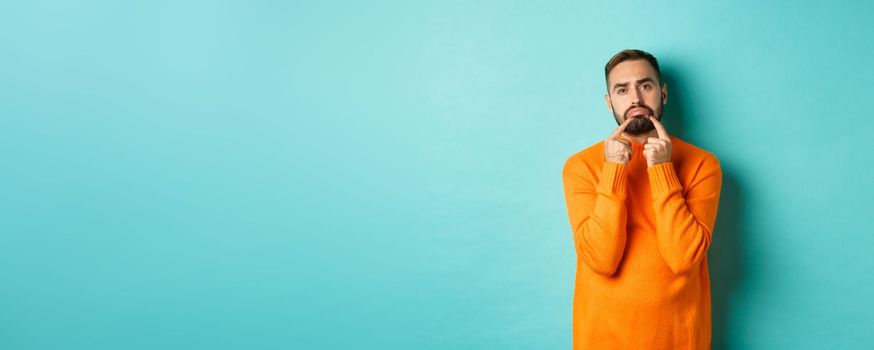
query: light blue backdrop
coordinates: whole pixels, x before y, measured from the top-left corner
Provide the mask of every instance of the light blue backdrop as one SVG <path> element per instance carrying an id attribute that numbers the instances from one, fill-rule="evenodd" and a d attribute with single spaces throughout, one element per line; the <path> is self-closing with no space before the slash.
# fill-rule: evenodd
<path id="1" fill-rule="evenodd" d="M 870 349 L 874 343 L 874 265 L 872 124 L 874 42 L 867 2 L 786 2 L 763 5 L 758 1 L 688 2 L 399 2 L 163 1 L 7 1 L 0 6 L 0 180 L 0 349 L 568 349 L 571 342 L 571 305 L 575 259 L 561 185 L 560 170 L 567 156 L 605 138 L 616 125 L 604 104 L 603 64 L 617 50 L 642 47 L 660 58 L 670 94 L 665 118 L 668 131 L 717 154 L 724 169 L 723 196 L 710 257 L 714 300 L 714 349 Z"/>

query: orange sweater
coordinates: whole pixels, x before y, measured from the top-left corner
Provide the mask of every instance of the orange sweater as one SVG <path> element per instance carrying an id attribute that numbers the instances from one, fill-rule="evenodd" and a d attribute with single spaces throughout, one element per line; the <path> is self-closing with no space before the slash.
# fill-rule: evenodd
<path id="1" fill-rule="evenodd" d="M 672 136 L 672 162 L 647 167 L 642 145 L 632 142 L 632 156 L 628 164 L 605 162 L 602 141 L 571 156 L 564 165 L 563 178 L 567 207 L 577 255 L 577 264 L 573 303 L 573 349 L 710 349 L 711 334 L 710 286 L 706 254 L 711 241 L 721 188 L 722 174 L 718 159 L 710 153 Z"/>

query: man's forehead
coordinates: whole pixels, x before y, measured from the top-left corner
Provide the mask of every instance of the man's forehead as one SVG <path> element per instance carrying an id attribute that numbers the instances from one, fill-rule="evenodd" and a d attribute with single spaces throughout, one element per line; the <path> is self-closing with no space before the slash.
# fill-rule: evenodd
<path id="1" fill-rule="evenodd" d="M 611 85 L 629 83 L 648 78 L 654 81 L 658 81 L 655 70 L 646 60 L 633 60 L 621 62 L 610 71 L 609 78 Z"/>

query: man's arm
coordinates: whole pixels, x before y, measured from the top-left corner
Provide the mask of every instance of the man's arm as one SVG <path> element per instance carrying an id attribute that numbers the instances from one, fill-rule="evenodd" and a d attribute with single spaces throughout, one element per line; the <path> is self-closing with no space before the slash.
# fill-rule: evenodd
<path id="1" fill-rule="evenodd" d="M 667 264 L 674 273 L 681 274 L 686 273 L 696 266 L 706 254 L 709 247 L 716 218 L 722 179 L 721 167 L 718 160 L 712 155 L 704 159 L 685 195 L 678 179 L 672 161 L 671 140 L 664 126 L 655 118 L 651 116 L 649 118 L 657 132 L 658 138 L 648 138 L 644 148 L 644 155 L 647 160 L 649 178 L 656 221 L 656 234 L 660 253 Z"/>
<path id="2" fill-rule="evenodd" d="M 657 228 L 657 239 L 661 255 L 673 272 L 680 274 L 686 273 L 696 266 L 706 254 L 712 239 L 712 233 L 716 218 L 721 189 L 722 177 L 721 167 L 716 157 L 708 157 L 702 165 L 684 198 L 682 186 L 678 179 L 672 162 L 656 164 L 647 169 L 650 182 Z"/>
<path id="3" fill-rule="evenodd" d="M 627 210 L 625 204 L 627 193 L 627 179 L 626 164 L 605 162 L 601 172 L 600 180 L 592 179 L 592 172 L 586 172 L 585 164 L 570 158 L 565 164 L 562 175 L 569 219 L 578 256 L 595 272 L 607 276 L 614 275 L 623 254 L 626 240 L 626 230 Z"/>

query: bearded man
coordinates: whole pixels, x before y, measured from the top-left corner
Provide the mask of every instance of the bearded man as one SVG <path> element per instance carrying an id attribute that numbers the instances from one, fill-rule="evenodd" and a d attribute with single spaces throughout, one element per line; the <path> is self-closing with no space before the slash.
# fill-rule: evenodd
<path id="1" fill-rule="evenodd" d="M 563 180 L 567 209 L 577 257 L 573 305 L 573 349 L 709 349 L 711 338 L 710 287 L 707 254 L 713 235 L 722 181 L 720 162 L 713 154 L 669 134 L 661 122 L 667 97 L 667 85 L 663 83 L 657 60 L 651 54 L 638 50 L 624 50 L 614 55 L 604 67 L 607 86 L 606 103 L 619 125 L 607 138 L 569 157 L 563 169 Z"/>

